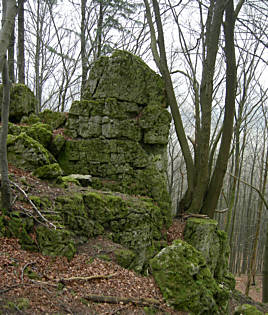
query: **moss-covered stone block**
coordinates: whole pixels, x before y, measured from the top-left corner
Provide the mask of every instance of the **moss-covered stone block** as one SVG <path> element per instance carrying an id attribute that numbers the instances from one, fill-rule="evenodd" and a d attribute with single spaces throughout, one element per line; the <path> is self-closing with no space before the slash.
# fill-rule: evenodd
<path id="1" fill-rule="evenodd" d="M 47 149 L 49 147 L 52 137 L 52 130 L 50 126 L 46 124 L 41 123 L 37 123 L 32 125 L 26 130 L 27 135 L 29 136 L 40 143 L 41 144 Z"/>
<path id="2" fill-rule="evenodd" d="M 12 84 L 10 94 L 9 120 L 14 123 L 19 123 L 22 117 L 24 116 L 28 116 L 35 111 L 35 106 L 36 108 L 37 101 L 33 93 L 26 85 L 20 84 Z M 3 91 L 3 85 L 0 85 L 0 99 L 2 99 Z M 2 101 L 0 104 L 0 117 L 1 115 L 1 111 Z"/>
<path id="3" fill-rule="evenodd" d="M 48 109 L 45 109 L 45 110 L 38 114 L 41 121 L 45 124 L 49 125 L 53 130 L 56 129 L 61 128 L 65 125 L 66 119 L 66 113 L 59 112 L 55 112 Z"/>
<path id="4" fill-rule="evenodd" d="M 235 310 L 234 315 L 261 315 L 264 314 L 255 307 L 255 306 L 248 304 L 244 304 L 235 308 Z"/>
<path id="5" fill-rule="evenodd" d="M 37 250 L 37 245 L 34 240 L 35 239 L 30 236 L 33 231 L 34 224 L 33 219 L 29 218 L 21 218 L 19 212 L 13 211 L 8 215 L 4 215 L 0 217 L 0 222 L 1 234 L 4 236 L 9 237 L 13 237 L 18 238 L 22 248 L 25 249 L 35 251 L 33 250 Z"/>
<path id="6" fill-rule="evenodd" d="M 16 136 L 9 135 L 7 141 L 7 147 L 8 151 L 7 155 L 8 157 L 8 161 L 14 165 L 33 172 L 36 168 L 49 164 L 57 163 L 52 154 L 47 150 L 45 149 L 43 145 L 29 136 L 24 132 L 23 132 Z"/>
<path id="7" fill-rule="evenodd" d="M 64 225 L 77 234 L 88 237 L 92 237 L 101 234 L 104 230 L 104 229 L 100 222 L 96 221 L 89 217 L 83 200 L 83 196 L 80 194 L 75 194 L 72 196 L 61 196 L 56 199 L 56 206 L 58 210 L 61 214 L 63 219 Z"/>
<path id="8" fill-rule="evenodd" d="M 57 179 L 57 185 L 58 183 L 61 187 L 66 188 L 71 184 L 73 184 L 79 186 L 80 186 L 80 184 L 78 180 L 70 175 L 71 176 L 59 176 Z"/>
<path id="9" fill-rule="evenodd" d="M 63 172 L 61 168 L 58 163 L 55 163 L 51 164 L 45 165 L 34 170 L 33 175 L 36 176 L 41 179 L 54 180 L 63 175 Z"/>
<path id="10" fill-rule="evenodd" d="M 188 311 L 194 314 L 223 314 L 229 295 L 228 291 L 221 288 L 214 279 L 208 267 L 202 254 L 189 244 L 181 240 L 175 240 L 171 245 L 161 250 L 150 262 L 151 271 L 161 291 L 166 302 L 172 306 L 177 310 L 181 310 Z"/>
<path id="11" fill-rule="evenodd" d="M 64 229 L 60 229 L 54 230 L 55 229 L 50 229 L 44 226 L 40 226 L 36 228 L 36 236 L 39 248 L 43 255 L 56 256 L 64 256 L 69 259 L 73 258 L 76 251 L 74 243 L 71 232 Z"/>
<path id="12" fill-rule="evenodd" d="M 217 221 L 213 220 L 195 218 L 191 218 L 187 220 L 186 226 L 184 232 L 184 240 L 193 246 L 202 253 L 211 272 L 217 282 L 233 290 L 235 286 L 235 282 L 234 278 L 231 274 L 228 269 L 228 265 L 229 253 L 230 252 L 228 240 L 226 233 L 224 231 L 218 230 L 218 225 Z"/>

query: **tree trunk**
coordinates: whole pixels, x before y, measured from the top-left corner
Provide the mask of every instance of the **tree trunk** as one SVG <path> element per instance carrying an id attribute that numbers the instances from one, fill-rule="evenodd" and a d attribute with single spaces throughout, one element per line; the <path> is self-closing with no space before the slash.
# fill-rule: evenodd
<path id="1" fill-rule="evenodd" d="M 6 58 L 6 52 L 8 48 L 10 35 L 14 29 L 14 25 L 16 13 L 17 13 L 16 2 L 15 0 L 8 1 L 4 0 L 2 2 L 3 11 L 2 22 L 2 27 L 0 33 L 0 64 L 2 73 L 3 87 L 3 93 L 2 110 L 1 117 L 2 127 L 0 141 L 0 152 L 1 174 L 1 206 L 4 211 L 8 211 L 11 210 L 11 201 L 10 188 L 8 174 L 7 147 L 8 121 L 9 110 L 10 96 L 10 84 L 9 77 L 8 66 Z"/>
<path id="2" fill-rule="evenodd" d="M 212 218 L 213 218 L 222 187 L 224 177 L 226 172 L 229 156 L 231 141 L 233 133 L 233 123 L 235 111 L 236 87 L 237 81 L 236 58 L 235 54 L 234 37 L 235 16 L 233 0 L 227 2 L 225 11 L 226 19 L 224 25 L 225 45 L 226 67 L 226 86 L 225 109 L 222 136 L 220 148 L 215 168 L 209 185 L 208 192 L 205 199 L 202 212 L 207 214 Z"/>
<path id="3" fill-rule="evenodd" d="M 26 0 L 18 0 L 18 55 L 17 59 L 18 69 L 18 82 L 22 84 L 25 84 L 25 42 L 24 35 L 25 31 L 24 26 L 24 1 Z"/>
<path id="4" fill-rule="evenodd" d="M 2 112 L 1 115 L 2 128 L 1 133 L 0 151 L 1 173 L 1 206 L 4 211 L 7 212 L 11 210 L 11 193 L 9 180 L 8 173 L 7 148 L 8 121 L 9 110 L 10 96 L 10 86 L 8 66 L 7 59 L 4 63 L 2 72 L 3 88 Z"/>
<path id="5" fill-rule="evenodd" d="M 86 22 L 85 18 L 86 10 L 86 4 L 87 0 L 81 0 L 81 39 L 80 37 L 81 52 L 82 72 L 82 79 L 80 95 L 82 96 L 86 82 L 87 78 L 87 73 L 88 69 L 86 53 L 86 33 L 85 35 L 86 29 Z"/>
<path id="6" fill-rule="evenodd" d="M 14 28 L 14 23 L 15 17 L 17 13 L 16 2 L 16 0 L 12 0 L 6 1 L 7 0 L 2 0 L 3 8 L 3 10 L 6 6 L 6 18 L 0 31 L 0 69 L 2 72 L 3 66 L 5 62 L 5 57 L 6 53 L 9 43 L 10 35 L 12 31 Z"/>
<path id="7" fill-rule="evenodd" d="M 10 38 L 10 40 L 8 50 L 8 62 L 9 80 L 13 83 L 15 83 L 15 32 L 13 27 L 13 29 Z"/>

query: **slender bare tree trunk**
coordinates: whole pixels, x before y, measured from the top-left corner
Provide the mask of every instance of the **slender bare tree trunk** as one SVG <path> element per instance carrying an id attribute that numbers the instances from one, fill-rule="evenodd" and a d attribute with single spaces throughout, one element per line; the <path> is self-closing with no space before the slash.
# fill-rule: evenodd
<path id="1" fill-rule="evenodd" d="M 24 26 L 24 4 L 25 0 L 18 0 L 18 55 L 17 59 L 18 69 L 18 82 L 24 84 L 25 84 L 25 42 L 24 35 L 25 31 Z"/>
<path id="2" fill-rule="evenodd" d="M 11 198 L 9 181 L 8 174 L 7 147 L 8 121 L 9 110 L 10 96 L 10 85 L 9 76 L 8 65 L 6 57 L 6 52 L 8 48 L 10 36 L 14 28 L 15 17 L 17 12 L 16 1 L 10 0 L 2 0 L 2 6 L 3 10 L 2 17 L 2 27 L 0 31 L 0 68 L 2 72 L 3 88 L 2 110 L 1 115 L 2 128 L 1 132 L 0 141 L 0 150 L 1 184 L 1 206 L 4 211 L 11 211 Z"/>
<path id="3" fill-rule="evenodd" d="M 82 76 L 81 91 L 80 93 L 82 98 L 83 91 L 86 83 L 87 77 L 88 67 L 87 63 L 86 46 L 86 33 L 85 35 L 86 29 L 86 18 L 85 20 L 86 12 L 86 6 L 87 0 L 81 0 L 81 40 L 80 38 L 81 51 L 82 71 Z"/>

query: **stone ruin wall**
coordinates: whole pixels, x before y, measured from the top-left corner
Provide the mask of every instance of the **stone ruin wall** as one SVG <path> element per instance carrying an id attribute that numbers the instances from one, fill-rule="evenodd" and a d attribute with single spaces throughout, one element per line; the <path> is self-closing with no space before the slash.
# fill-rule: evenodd
<path id="1" fill-rule="evenodd" d="M 110 57 L 102 57 L 95 63 L 91 69 L 86 87 L 81 101 L 75 101 L 72 105 L 68 115 L 66 130 L 66 134 L 70 137 L 60 155 L 58 159 L 61 166 L 67 174 L 76 173 L 92 175 L 95 186 L 101 188 L 105 187 L 125 193 L 150 196 L 162 206 L 169 209 L 169 196 L 167 192 L 166 170 L 167 162 L 166 153 L 171 117 L 166 108 L 166 101 L 163 82 L 160 76 L 154 72 L 139 58 L 127 52 L 117 51 Z"/>

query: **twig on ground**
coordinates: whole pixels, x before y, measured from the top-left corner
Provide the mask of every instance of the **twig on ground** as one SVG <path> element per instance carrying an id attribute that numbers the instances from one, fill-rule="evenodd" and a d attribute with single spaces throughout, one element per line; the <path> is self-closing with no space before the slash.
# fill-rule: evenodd
<path id="1" fill-rule="evenodd" d="M 31 205 L 37 214 L 50 226 L 56 230 L 56 226 L 44 217 L 38 209 L 33 202 L 28 196 L 24 190 L 18 185 L 15 183 L 11 181 L 10 182 L 19 192 L 23 194 L 23 195 Z"/>
<path id="2" fill-rule="evenodd" d="M 106 275 L 97 275 L 86 277 L 77 277 L 63 278 L 55 280 L 55 281 L 63 283 L 65 282 L 72 281 L 81 280 L 86 281 L 98 279 L 108 279 L 113 277 L 117 275 L 115 272 L 114 274 Z"/>
<path id="3" fill-rule="evenodd" d="M 131 303 L 135 305 L 144 306 L 159 306 L 160 304 L 161 303 L 157 300 L 148 298 L 140 298 L 140 299 L 129 297 L 130 298 L 113 296 L 92 295 L 87 295 L 89 296 L 84 296 L 83 298 L 90 301 L 102 303 L 122 304 L 127 304 Z"/>

